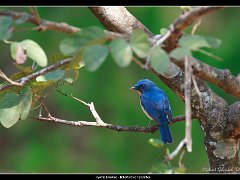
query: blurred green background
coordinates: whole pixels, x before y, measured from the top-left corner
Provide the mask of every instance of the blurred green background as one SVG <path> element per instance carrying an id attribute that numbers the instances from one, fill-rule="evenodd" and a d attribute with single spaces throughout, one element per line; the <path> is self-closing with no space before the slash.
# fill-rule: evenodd
<path id="1" fill-rule="evenodd" d="M 26 119 L 18 123 L 8 130 L 0 125 L 0 172 L 21 172 L 38 173 L 42 172 L 67 173 L 147 173 L 163 159 L 162 151 L 152 146 L 147 142 L 149 138 L 159 138 L 159 132 L 152 134 L 114 131 L 107 129 L 91 127 L 75 127 Z M 80 78 L 73 86 L 62 86 L 61 89 L 66 93 L 73 92 L 74 96 L 89 102 L 93 101 L 98 112 L 106 123 L 128 126 L 134 125 L 147 126 L 149 121 L 140 108 L 138 94 L 128 89 L 140 79 L 149 78 L 166 91 L 169 98 L 174 116 L 184 114 L 184 103 L 171 90 L 152 74 L 140 68 L 134 62 L 128 68 L 121 68 L 117 66 L 110 55 L 103 65 L 95 72 L 89 72 L 84 68 L 80 69 Z M 239 8 L 227 8 L 202 18 L 202 23 L 196 33 L 204 35 L 216 37 L 222 40 L 222 46 L 217 49 L 212 49 L 208 51 L 224 59 L 223 63 L 196 52 L 196 57 L 213 66 L 230 69 L 233 74 L 237 75 L 240 71 L 239 61 L 240 57 L 239 51 L 240 45 L 238 41 L 240 29 L 239 18 L 240 13 Z M 103 27 L 86 7 L 38 7 L 41 18 L 59 22 L 65 22 L 78 27 L 96 26 Z M 159 33 L 160 28 L 167 27 L 176 19 L 181 12 L 180 7 L 126 7 L 129 11 L 154 33 Z M 52 89 L 47 99 L 47 103 L 53 115 L 59 118 L 70 120 L 81 120 L 94 121 L 92 115 L 87 107 L 59 94 Z M 183 160 L 188 173 L 203 173 L 202 168 L 208 168 L 208 161 L 203 141 L 203 133 L 198 122 L 194 119 L 192 128 L 193 136 L 193 153 L 186 153 Z M 69 35 L 60 32 L 50 31 L 40 32 L 39 31 L 16 31 L 10 40 L 19 41 L 26 39 L 31 39 L 39 43 L 48 56 L 59 51 L 59 44 L 61 40 Z M 0 64 L 1 69 L 9 75 L 17 70 L 13 67 L 8 43 L 0 42 L 1 59 Z M 173 151 L 184 136 L 184 123 L 174 123 L 171 127 L 174 142 L 166 147 Z M 225 99 L 231 104 L 237 100 L 211 84 L 214 91 Z M 28 7 L 0 7 L 3 9 L 29 12 Z M 172 166 L 178 166 L 178 157 L 172 162 Z M 26 23 L 17 27 L 34 27 Z M 190 32 L 191 26 L 185 31 Z"/>

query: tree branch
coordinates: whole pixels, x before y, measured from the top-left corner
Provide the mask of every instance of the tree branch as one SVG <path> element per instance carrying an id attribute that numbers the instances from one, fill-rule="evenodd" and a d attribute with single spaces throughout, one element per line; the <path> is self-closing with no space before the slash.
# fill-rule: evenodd
<path id="1" fill-rule="evenodd" d="M 3 10 L 1 11 L 0 12 L 0 16 L 9 16 L 15 19 L 26 18 L 26 22 L 32 23 L 32 24 L 40 25 L 43 27 L 45 27 L 44 30 L 53 30 L 62 32 L 67 33 L 71 33 L 78 32 L 80 29 L 76 27 L 69 25 L 66 23 L 58 23 L 45 20 L 42 19 L 40 20 L 37 19 L 35 16 L 28 14 L 30 13 L 19 12 Z M 40 21 L 40 24 L 39 23 L 39 22 Z"/>
<path id="2" fill-rule="evenodd" d="M 186 145 L 188 152 L 192 152 L 192 144 L 191 127 L 192 127 L 191 122 L 191 80 L 192 74 L 191 61 L 190 57 L 186 56 L 185 59 L 185 67 L 184 88 L 185 106 L 186 123 L 185 128 L 185 139 Z"/>
<path id="3" fill-rule="evenodd" d="M 0 77 L 1 77 L 11 84 L 13 86 L 23 86 L 22 83 L 20 83 L 13 81 L 5 75 L 2 71 L 1 69 L 0 71 Z"/>
<path id="4" fill-rule="evenodd" d="M 57 69 L 71 62 L 72 58 L 67 58 L 69 59 L 65 59 L 58 62 L 50 66 L 44 68 L 36 72 L 19 79 L 16 80 L 15 83 L 20 83 L 21 85 L 22 86 L 26 85 L 30 80 L 34 79 L 39 76 L 45 74 L 49 72 Z M 8 89 L 14 86 L 14 84 L 10 83 L 12 84 L 2 85 L 0 87 L 0 91 L 4 91 L 2 90 Z"/>
<path id="5" fill-rule="evenodd" d="M 81 127 L 86 126 L 99 127 L 113 130 L 118 131 L 137 132 L 149 133 L 153 133 L 159 128 L 158 125 L 151 126 L 149 127 L 131 126 L 124 126 L 114 125 L 106 123 L 101 123 L 85 121 L 72 121 L 60 119 L 56 118 L 52 116 L 53 117 L 30 117 L 30 118 L 42 121 L 46 121 L 49 122 L 62 124 L 74 126 L 79 126 Z M 185 120 L 185 116 L 178 116 L 173 118 L 173 122 L 170 123 L 172 124 L 176 122 L 181 122 Z"/>
<path id="6" fill-rule="evenodd" d="M 200 61 L 194 59 L 192 60 L 193 66 L 193 74 L 204 80 L 208 81 L 221 88 L 227 93 L 239 98 L 240 96 L 240 80 L 235 77 L 227 70 L 223 70 L 212 67 Z M 172 49 L 172 46 L 175 46 L 176 42 L 172 39 L 179 37 L 180 36 L 180 32 L 185 28 L 187 24 L 191 24 L 194 20 L 201 16 L 216 10 L 223 8 L 224 7 L 199 7 L 192 10 L 179 17 L 170 27 L 176 27 L 171 29 L 173 30 L 168 32 L 157 42 L 161 44 L 163 43 L 167 45 L 165 48 L 168 49 Z M 61 23 L 49 21 L 41 19 L 41 25 L 44 26 L 46 30 L 52 30 L 67 33 L 72 33 L 77 32 L 81 30 L 80 28 L 69 25 L 65 23 Z M 27 13 L 20 12 L 8 11 L 2 10 L 4 11 L 0 11 L 0 16 L 10 16 L 16 19 L 26 17 L 26 21 L 34 24 L 38 25 L 38 20 L 33 16 Z M 130 37 L 127 35 L 118 33 L 105 30 L 108 39 L 110 40 L 121 37 L 128 38 Z M 172 59 L 173 63 L 182 68 L 184 68 L 184 60 L 179 61 Z M 121 33 L 126 33 L 130 34 L 133 30 L 133 28 L 128 29 L 122 25 L 122 28 L 118 31 L 124 31 Z M 101 11 L 99 6 L 98 8 L 94 10 L 97 17 L 103 19 L 102 14 L 97 14 L 97 10 Z M 145 29 L 147 27 L 143 26 L 138 25 L 141 29 Z M 115 21 L 115 29 L 119 26 Z M 106 18 L 104 23 L 109 23 Z M 154 38 L 150 38 L 151 41 L 154 41 Z M 93 11 L 94 7 L 92 7 L 90 11 Z M 152 37 L 152 32 L 148 34 Z M 127 17 L 130 17 L 129 13 Z M 108 8 L 108 13 L 110 10 Z M 126 11 L 125 9 L 121 11 Z M 144 31 L 149 31 L 148 29 Z M 183 19 L 188 18 L 185 20 Z"/>
<path id="7" fill-rule="evenodd" d="M 65 33 L 72 34 L 70 33 L 75 33 L 81 31 L 81 28 L 69 25 L 69 24 L 61 22 L 55 22 L 42 19 L 39 19 L 32 15 L 28 13 L 23 12 L 19 12 L 4 10 L 0 10 L 0 16 L 9 16 L 16 20 L 22 18 L 26 18 L 26 22 L 34 24 L 36 24 L 38 27 L 30 30 L 38 30 L 40 31 L 51 30 Z M 129 36 L 123 34 L 104 30 L 105 33 L 108 39 L 110 40 L 121 37 L 126 38 Z"/>
<path id="8" fill-rule="evenodd" d="M 101 6 L 97 7 L 89 7 L 89 8 L 96 17 L 98 17 L 98 19 L 108 30 L 121 33 L 126 33 L 129 35 L 136 29 L 141 29 L 145 31 L 148 35 L 150 37 L 154 36 L 152 35 L 154 34 L 150 31 L 140 22 L 133 16 L 128 12 L 124 6 L 119 6 L 115 7 L 111 6 L 112 7 L 106 6 Z"/>
<path id="9" fill-rule="evenodd" d="M 193 74 L 198 77 L 204 80 L 208 81 L 217 86 L 223 89 L 225 92 L 230 94 L 238 98 L 240 98 L 240 79 L 236 78 L 238 77 L 233 76 L 229 70 L 224 70 L 218 69 L 202 62 L 192 57 L 191 59 L 192 63 Z M 175 63 L 178 66 L 183 69 L 184 67 L 184 59 L 177 60 L 173 59 L 170 60 Z"/>
<path id="10" fill-rule="evenodd" d="M 229 107 L 228 114 L 227 127 L 225 129 L 225 134 L 227 137 L 231 137 L 237 139 L 239 139 L 240 137 L 240 101 L 239 101 L 235 103 L 230 106 Z"/>
<path id="11" fill-rule="evenodd" d="M 216 7 L 206 6 L 204 7 L 197 7 L 183 14 L 178 18 L 175 21 L 171 26 L 170 24 L 169 30 L 167 30 L 172 32 L 169 34 L 167 39 L 163 42 L 166 46 L 165 48 L 168 52 L 175 48 L 176 46 L 177 41 L 182 34 L 182 31 L 187 27 L 192 24 L 195 20 L 202 16 L 210 13 L 223 8 L 225 7 Z"/>

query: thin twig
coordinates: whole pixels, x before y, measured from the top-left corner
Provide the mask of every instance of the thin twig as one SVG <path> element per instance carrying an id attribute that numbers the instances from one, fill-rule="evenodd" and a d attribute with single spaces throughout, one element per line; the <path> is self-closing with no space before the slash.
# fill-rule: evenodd
<path id="1" fill-rule="evenodd" d="M 23 86 L 23 84 L 18 82 L 13 81 L 5 75 L 2 71 L 1 69 L 0 72 L 0 77 L 1 77 L 6 80 L 6 81 L 10 83 L 10 85 L 15 86 Z"/>
<path id="2" fill-rule="evenodd" d="M 217 10 L 224 8 L 225 7 L 217 7 L 205 6 L 203 7 L 199 7 L 193 8 L 189 11 L 186 12 L 176 19 L 174 23 L 169 26 L 169 31 L 170 29 L 171 33 L 168 37 L 163 43 L 167 45 L 165 48 L 168 52 L 174 49 L 177 41 L 181 35 L 183 30 L 194 22 L 194 21 L 202 16 Z"/>
<path id="3" fill-rule="evenodd" d="M 191 58 L 187 56 L 185 58 L 185 71 L 184 84 L 185 90 L 184 88 L 185 104 L 185 111 L 186 119 L 185 134 L 186 144 L 188 152 L 192 152 L 192 144 L 191 127 L 191 92 L 191 79 L 192 75 L 191 62 Z"/>
<path id="4" fill-rule="evenodd" d="M 191 34 L 194 35 L 197 29 L 200 25 L 202 21 L 201 20 L 200 18 L 195 25 L 194 23 L 194 25 L 192 29 Z"/>
<path id="5" fill-rule="evenodd" d="M 36 7 L 31 7 L 33 6 L 29 7 L 29 9 L 34 17 L 35 17 L 36 21 L 38 24 L 39 26 L 41 23 L 41 21 L 39 13 Z"/>
<path id="6" fill-rule="evenodd" d="M 134 132 L 153 133 L 159 128 L 158 125 L 155 125 L 148 127 L 132 126 L 122 126 L 110 124 L 104 122 L 102 123 L 87 121 L 72 121 L 60 119 L 53 116 L 49 117 L 29 117 L 32 119 L 43 121 L 51 122 L 53 123 L 57 123 L 74 126 L 78 126 L 82 127 L 85 126 L 100 127 L 109 129 L 117 131 L 123 131 Z M 185 121 L 182 118 L 182 116 L 176 117 L 174 117 L 173 120 L 174 122 L 170 123 Z M 177 119 L 176 121 L 174 120 Z M 182 120 L 180 121 L 181 118 Z"/>
<path id="7" fill-rule="evenodd" d="M 179 144 L 175 150 L 168 156 L 165 158 L 165 161 L 170 161 L 175 158 L 178 154 L 186 145 L 186 139 L 183 139 Z"/>
<path id="8" fill-rule="evenodd" d="M 159 128 L 158 125 L 154 125 L 149 127 L 129 126 L 122 126 L 114 125 L 103 122 L 95 109 L 94 105 L 91 101 L 91 103 L 87 103 L 84 101 L 71 95 L 68 95 L 64 93 L 59 89 L 57 89 L 57 93 L 58 91 L 60 94 L 75 100 L 89 107 L 92 114 L 95 119 L 96 122 L 82 121 L 70 121 L 56 118 L 51 115 L 48 109 L 42 100 L 40 100 L 44 108 L 48 114 L 48 117 L 30 117 L 33 118 L 33 119 L 45 121 L 58 123 L 75 126 L 88 126 L 101 127 L 119 131 L 139 132 L 142 132 L 153 133 Z M 170 123 L 172 124 L 178 122 L 184 121 L 185 120 L 185 116 L 177 116 L 175 117 L 174 117 L 172 122 Z"/>
<path id="9" fill-rule="evenodd" d="M 185 105 L 185 116 L 186 120 L 185 125 L 185 138 L 180 142 L 178 146 L 170 155 L 166 157 L 165 161 L 169 161 L 176 157 L 177 155 L 185 146 L 186 144 L 187 150 L 188 152 L 192 152 L 192 145 L 191 126 L 191 122 L 192 124 L 191 115 L 191 79 L 192 73 L 191 64 L 191 60 L 189 56 L 185 56 L 185 68 L 184 87 Z"/>
<path id="10" fill-rule="evenodd" d="M 194 75 L 192 75 L 192 79 L 194 86 L 195 89 L 199 97 L 200 108 L 202 109 L 203 107 L 203 105 L 201 93 L 199 89 Z"/>
<path id="11" fill-rule="evenodd" d="M 186 150 L 187 149 L 183 148 L 179 158 L 179 163 L 178 163 L 180 168 L 185 168 L 183 162 L 183 158 L 186 151 Z"/>
<path id="12" fill-rule="evenodd" d="M 210 66 L 195 59 L 193 71 L 194 75 L 204 80 L 208 81 L 221 88 L 227 93 L 239 98 L 240 96 L 240 80 L 234 76 L 230 72 L 226 76 L 226 70 L 217 69 Z M 180 32 L 198 18 L 208 13 L 224 8 L 225 7 L 197 7 L 199 8 L 194 8 L 178 18 L 176 20 L 171 26 L 173 30 L 170 36 L 163 42 L 159 42 L 167 45 L 163 48 L 166 48 L 171 51 L 173 46 L 175 47 L 176 42 L 181 33 Z M 49 30 L 53 30 L 66 33 L 73 33 L 77 32 L 81 30 L 80 28 L 69 25 L 65 23 L 61 23 L 49 21 L 41 19 L 43 25 Z M 0 12 L 0 16 L 10 16 L 15 19 L 26 17 L 26 21 L 34 24 L 38 24 L 35 18 L 31 15 L 27 13 L 11 11 L 2 10 Z M 111 40 L 115 38 L 123 37 L 128 38 L 129 36 L 123 33 L 118 33 L 105 30 L 106 36 Z M 185 66 L 182 60 L 175 60 L 171 59 L 172 62 L 181 68 Z M 143 69 L 144 68 L 139 64 Z M 98 15 L 101 16 L 101 14 Z M 217 76 L 214 75 L 217 74 Z M 133 61 L 136 62 L 138 61 Z M 1 87 L 0 90 L 1 92 Z"/>
<path id="13" fill-rule="evenodd" d="M 216 60 L 223 62 L 223 59 L 222 58 L 212 54 L 213 53 L 211 53 L 199 48 L 197 48 L 196 51 L 198 51 Z"/>
<path id="14" fill-rule="evenodd" d="M 57 69 L 71 62 L 72 58 L 68 58 L 63 60 L 62 60 L 56 63 L 42 69 L 34 73 L 28 75 L 22 78 L 16 80 L 15 82 L 21 84 L 21 86 L 23 86 L 27 84 L 30 80 L 34 79 L 39 76 L 45 74 L 49 72 Z M 2 91 L 6 89 L 10 88 L 15 85 L 13 84 L 7 84 L 9 85 L 4 85 L 0 86 L 0 91 Z"/>

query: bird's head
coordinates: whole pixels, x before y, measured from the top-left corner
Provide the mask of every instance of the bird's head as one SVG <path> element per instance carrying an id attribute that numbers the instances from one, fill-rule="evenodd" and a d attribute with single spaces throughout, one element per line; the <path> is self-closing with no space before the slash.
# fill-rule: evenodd
<path id="1" fill-rule="evenodd" d="M 153 82 L 147 79 L 144 79 L 140 80 L 132 87 L 130 89 L 136 90 L 139 94 L 141 94 L 148 91 L 149 90 L 156 86 Z"/>

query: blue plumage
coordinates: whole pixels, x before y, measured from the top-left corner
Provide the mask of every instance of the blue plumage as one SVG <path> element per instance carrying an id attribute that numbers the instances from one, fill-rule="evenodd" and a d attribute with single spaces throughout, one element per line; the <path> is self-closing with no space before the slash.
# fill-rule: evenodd
<path id="1" fill-rule="evenodd" d="M 161 138 L 164 143 L 170 143 L 172 142 L 172 138 L 168 123 L 172 121 L 172 113 L 170 105 L 167 97 L 164 91 L 156 86 L 153 82 L 147 79 L 142 79 L 144 80 L 139 80 L 136 84 L 136 85 L 131 88 L 138 91 L 140 95 L 140 105 L 141 105 L 144 112 L 150 119 L 155 121 L 159 126 Z"/>

